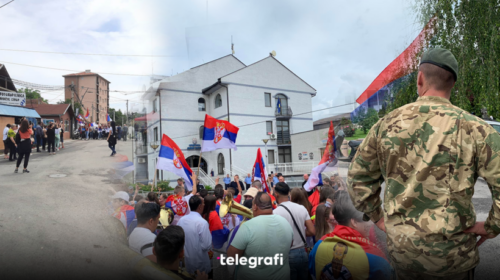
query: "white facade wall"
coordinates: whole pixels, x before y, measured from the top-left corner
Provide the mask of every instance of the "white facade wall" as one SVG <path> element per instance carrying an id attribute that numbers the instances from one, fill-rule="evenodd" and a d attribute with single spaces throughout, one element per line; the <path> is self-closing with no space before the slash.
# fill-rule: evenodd
<path id="1" fill-rule="evenodd" d="M 320 162 L 322 155 L 320 151 L 325 148 L 328 138 L 328 134 L 329 128 L 325 128 L 321 129 L 308 131 L 291 135 L 292 147 L 292 162 Z M 307 153 L 307 158 L 303 156 L 299 158 L 299 154 Z M 311 153 L 313 154 L 313 158 L 310 157 Z"/>
<path id="2" fill-rule="evenodd" d="M 275 113 L 277 101 L 274 97 L 278 94 L 283 94 L 288 97 L 288 105 L 292 110 L 294 115 L 290 120 L 290 134 L 313 130 L 312 113 L 301 114 L 312 110 L 312 98 L 316 91 L 282 65 L 278 61 L 271 57 L 264 59 L 246 68 L 231 55 L 164 80 L 160 85 L 159 91 L 161 95 L 161 122 L 162 132 L 174 140 L 187 158 L 193 155 L 199 156 L 199 151 L 187 151 L 188 146 L 193 143 L 193 137 L 200 145 L 199 128 L 203 125 L 205 113 L 219 119 L 228 120 L 240 128 L 237 140 L 238 151 L 232 151 L 232 163 L 250 174 L 256 157 L 257 148 L 261 148 L 262 155 L 266 156 L 265 145 L 262 140 L 270 137 L 266 134 L 266 121 L 273 121 L 273 133 L 276 134 L 276 120 Z M 225 166 L 228 170 L 230 166 L 230 150 L 224 149 L 201 154 L 203 159 L 207 162 L 208 173 L 213 169 L 215 174 L 218 175 L 217 158 L 220 152 L 224 156 Z M 202 90 L 216 83 L 220 77 L 222 83 L 227 85 L 229 93 L 229 117 L 227 106 L 227 91 L 225 87 L 220 87 L 214 92 L 208 95 L 201 94 Z M 270 140 L 267 146 L 268 150 L 272 149 L 275 153 L 275 160 L 278 161 L 278 147 L 275 140 Z M 198 111 L 198 98 L 205 98 L 206 112 Z M 163 180 L 175 180 L 177 176 L 164 171 Z M 271 93 L 271 107 L 265 107 L 265 93 Z M 220 93 L 222 101 L 222 107 L 215 108 L 215 98 Z M 154 166 L 150 171 L 150 178 L 153 178 Z M 292 157 L 295 161 L 294 153 L 292 149 Z M 237 173 L 242 177 L 246 174 Z"/>

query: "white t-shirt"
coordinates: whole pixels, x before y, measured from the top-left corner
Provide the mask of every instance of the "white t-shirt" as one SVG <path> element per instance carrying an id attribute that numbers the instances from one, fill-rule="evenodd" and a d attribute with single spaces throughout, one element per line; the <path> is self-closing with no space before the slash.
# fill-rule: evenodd
<path id="1" fill-rule="evenodd" d="M 148 229 L 141 227 L 136 227 L 132 232 L 128 238 L 129 242 L 129 248 L 138 253 L 144 255 L 142 256 L 146 257 L 150 255 L 153 255 L 153 247 L 149 246 L 142 251 L 142 254 L 141 252 L 141 248 L 145 245 L 152 243 L 155 241 L 156 235 L 154 234 Z"/>
<path id="2" fill-rule="evenodd" d="M 57 128 L 55 130 L 55 135 L 58 136 L 56 135 L 60 134 L 60 130 L 61 129 Z"/>
<path id="3" fill-rule="evenodd" d="M 3 139 L 4 141 L 7 140 L 8 137 L 7 136 L 9 129 L 8 127 L 5 127 L 3 131 Z"/>
<path id="4" fill-rule="evenodd" d="M 305 221 L 310 220 L 310 216 L 308 212 L 305 207 L 299 204 L 290 201 L 281 203 L 275 210 L 273 210 L 273 214 L 282 216 L 284 218 L 288 221 L 293 230 L 293 244 L 291 249 L 295 249 L 304 247 L 304 242 L 301 237 L 289 213 L 285 208 L 280 205 L 285 205 L 292 214 L 297 224 L 301 231 L 304 238 L 306 238 L 305 227 Z"/>

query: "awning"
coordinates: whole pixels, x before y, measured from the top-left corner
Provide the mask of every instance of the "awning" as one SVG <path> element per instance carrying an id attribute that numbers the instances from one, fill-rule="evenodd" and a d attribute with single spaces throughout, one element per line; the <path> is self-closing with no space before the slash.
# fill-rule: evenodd
<path id="1" fill-rule="evenodd" d="M 36 111 L 36 110 L 18 106 L 13 106 L 0 104 L 0 116 L 24 117 L 33 118 L 41 118 L 39 114 Z"/>

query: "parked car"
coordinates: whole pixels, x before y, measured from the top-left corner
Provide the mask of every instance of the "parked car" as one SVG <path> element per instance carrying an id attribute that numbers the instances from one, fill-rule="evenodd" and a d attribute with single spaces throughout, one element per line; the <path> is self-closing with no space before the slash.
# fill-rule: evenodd
<path id="1" fill-rule="evenodd" d="M 500 122 L 489 120 L 485 120 L 485 122 L 491 125 L 496 131 L 500 133 Z"/>

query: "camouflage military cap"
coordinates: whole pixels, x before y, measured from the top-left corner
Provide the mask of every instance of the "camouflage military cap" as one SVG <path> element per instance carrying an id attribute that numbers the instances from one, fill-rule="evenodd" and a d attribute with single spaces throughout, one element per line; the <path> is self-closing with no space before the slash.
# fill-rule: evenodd
<path id="1" fill-rule="evenodd" d="M 441 48 L 434 48 L 427 51 L 422 55 L 420 65 L 424 63 L 428 63 L 433 64 L 446 70 L 452 73 L 456 82 L 458 74 L 458 62 L 454 56 L 449 50 Z"/>

